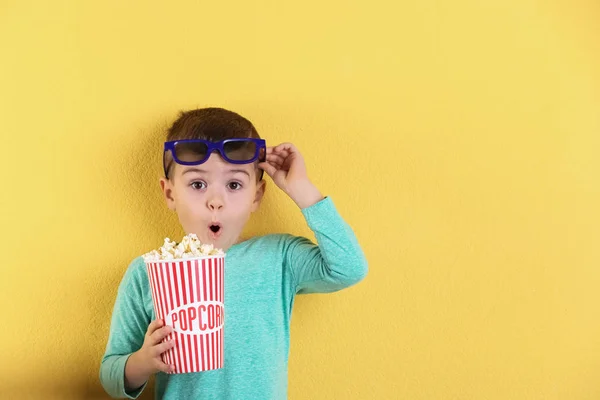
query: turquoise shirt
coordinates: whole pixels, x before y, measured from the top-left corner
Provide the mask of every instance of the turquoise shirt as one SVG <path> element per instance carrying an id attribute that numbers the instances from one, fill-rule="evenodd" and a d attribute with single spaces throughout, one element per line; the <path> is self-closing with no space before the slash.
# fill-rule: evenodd
<path id="1" fill-rule="evenodd" d="M 283 234 L 261 236 L 233 245 L 227 252 L 225 260 L 224 297 L 225 310 L 224 333 L 224 368 L 197 373 L 177 374 L 156 373 L 155 397 L 162 399 L 189 399 L 274 400 L 287 398 L 287 379 L 291 314 L 296 294 L 336 292 L 360 281 L 367 275 L 367 262 L 352 230 L 339 215 L 331 199 L 328 197 L 301 211 L 316 237 L 318 246 L 306 238 Z M 128 356 L 141 348 L 148 325 L 155 317 L 146 268 L 142 258 L 138 256 L 129 266 L 119 287 L 113 312 L 108 342 L 100 369 L 100 380 L 107 393 L 115 398 L 137 398 L 146 385 L 133 392 L 125 392 L 124 371 Z"/>

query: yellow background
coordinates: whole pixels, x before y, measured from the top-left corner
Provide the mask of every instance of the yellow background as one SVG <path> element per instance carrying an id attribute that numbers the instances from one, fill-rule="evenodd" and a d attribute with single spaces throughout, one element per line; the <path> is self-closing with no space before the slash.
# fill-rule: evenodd
<path id="1" fill-rule="evenodd" d="M 359 238 L 370 264 L 370 276 L 356 287 L 334 294 L 299 297 L 293 314 L 289 376 L 289 399 L 599 399 L 600 387 L 600 4 L 596 0 L 410 1 L 317 1 L 151 2 L 0 1 L 0 127 L 2 134 L 2 276 L 0 282 L 0 398 L 106 399 L 97 379 L 118 283 L 131 259 L 160 245 L 164 237 L 181 237 L 176 217 L 167 210 L 158 187 L 164 130 L 182 109 L 205 106 L 227 107 L 249 118 L 270 144 L 291 140 L 304 153 L 313 182 L 332 198 Z M 266 199 L 248 227 L 248 234 L 286 231 L 294 234 L 311 235 L 295 205 L 269 182 Z"/>

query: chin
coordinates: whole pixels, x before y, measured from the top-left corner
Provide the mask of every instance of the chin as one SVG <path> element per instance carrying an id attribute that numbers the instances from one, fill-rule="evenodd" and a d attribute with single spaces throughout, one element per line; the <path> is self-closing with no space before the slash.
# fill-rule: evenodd
<path id="1" fill-rule="evenodd" d="M 211 244 L 215 247 L 217 248 L 221 248 L 222 246 L 226 241 L 226 239 L 224 238 L 208 238 L 208 241 L 205 243 Z"/>

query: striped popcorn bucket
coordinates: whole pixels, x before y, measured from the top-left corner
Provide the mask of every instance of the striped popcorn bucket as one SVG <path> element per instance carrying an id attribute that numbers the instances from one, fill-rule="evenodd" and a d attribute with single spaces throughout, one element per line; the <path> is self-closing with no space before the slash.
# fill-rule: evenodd
<path id="1" fill-rule="evenodd" d="M 175 347 L 161 355 L 162 361 L 175 367 L 174 374 L 206 371 L 222 368 L 224 364 L 223 330 L 224 320 L 224 254 L 199 258 L 164 260 L 146 263 L 156 317 L 173 328 L 173 332 L 166 337 L 164 341 L 175 340 Z"/>

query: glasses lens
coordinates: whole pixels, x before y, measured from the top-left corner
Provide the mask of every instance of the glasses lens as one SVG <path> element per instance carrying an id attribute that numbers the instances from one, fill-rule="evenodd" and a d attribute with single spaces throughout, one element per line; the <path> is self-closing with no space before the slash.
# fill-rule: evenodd
<path id="1" fill-rule="evenodd" d="M 174 147 L 175 149 L 175 154 L 178 160 L 182 162 L 195 162 L 205 159 L 208 149 L 207 144 L 200 142 L 176 142 Z"/>
<path id="2" fill-rule="evenodd" d="M 237 140 L 226 142 L 223 146 L 226 157 L 234 161 L 250 161 L 254 159 L 257 152 L 256 149 L 257 146 L 255 142 L 248 140 Z"/>

